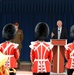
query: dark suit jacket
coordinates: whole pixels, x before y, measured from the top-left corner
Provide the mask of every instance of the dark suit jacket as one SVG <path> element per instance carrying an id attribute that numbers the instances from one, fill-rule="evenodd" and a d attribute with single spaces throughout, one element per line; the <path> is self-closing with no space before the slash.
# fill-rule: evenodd
<path id="1" fill-rule="evenodd" d="M 67 35 L 67 30 L 66 29 L 62 27 L 60 39 L 67 39 L 68 38 Z M 58 27 L 56 28 L 54 28 L 52 32 L 54 33 L 54 37 L 50 39 L 58 39 Z"/>

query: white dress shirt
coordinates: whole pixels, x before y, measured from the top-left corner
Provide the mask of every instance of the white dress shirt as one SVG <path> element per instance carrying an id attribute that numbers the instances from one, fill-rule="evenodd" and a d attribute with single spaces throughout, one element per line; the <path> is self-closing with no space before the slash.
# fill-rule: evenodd
<path id="1" fill-rule="evenodd" d="M 58 39 L 60 39 L 62 27 L 60 29 L 58 26 Z"/>

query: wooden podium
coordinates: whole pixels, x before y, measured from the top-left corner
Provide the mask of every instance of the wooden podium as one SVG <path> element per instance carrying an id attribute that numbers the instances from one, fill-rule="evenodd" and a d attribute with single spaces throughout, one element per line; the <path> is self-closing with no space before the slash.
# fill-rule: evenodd
<path id="1" fill-rule="evenodd" d="M 51 39 L 50 41 L 54 46 L 52 50 L 53 50 L 53 59 L 52 64 L 51 71 L 57 73 L 63 73 L 64 71 L 64 57 L 65 53 L 64 52 L 65 50 L 64 45 L 67 44 L 67 40 L 65 39 L 59 39 L 61 40 L 55 39 Z"/>

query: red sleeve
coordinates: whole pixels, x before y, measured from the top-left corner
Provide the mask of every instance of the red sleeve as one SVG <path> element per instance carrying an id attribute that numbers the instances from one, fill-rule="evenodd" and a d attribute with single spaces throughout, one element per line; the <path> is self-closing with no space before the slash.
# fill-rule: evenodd
<path id="1" fill-rule="evenodd" d="M 50 50 L 49 53 L 49 61 L 52 62 L 53 54 L 52 50 Z"/>
<path id="2" fill-rule="evenodd" d="M 0 52 L 2 52 L 2 46 L 0 44 Z"/>
<path id="3" fill-rule="evenodd" d="M 68 61 L 70 57 L 70 54 L 69 50 L 65 50 L 65 57 Z"/>
<path id="4" fill-rule="evenodd" d="M 20 54 L 19 53 L 19 49 L 16 48 L 14 51 L 15 51 L 14 55 L 17 61 L 18 57 L 19 59 Z"/>
<path id="5" fill-rule="evenodd" d="M 30 59 L 33 64 L 35 58 L 35 54 L 34 50 L 31 50 L 30 55 Z"/>

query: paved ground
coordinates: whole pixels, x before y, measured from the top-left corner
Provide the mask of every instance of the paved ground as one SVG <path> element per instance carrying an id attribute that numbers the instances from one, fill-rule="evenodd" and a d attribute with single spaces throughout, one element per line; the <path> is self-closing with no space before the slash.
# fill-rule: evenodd
<path id="1" fill-rule="evenodd" d="M 21 67 L 18 71 L 17 69 L 17 74 L 15 75 L 32 75 L 31 68 L 31 64 L 29 63 L 23 63 L 22 62 Z M 58 74 L 54 73 L 51 72 L 50 75 L 67 75 L 66 72 Z"/>
<path id="2" fill-rule="evenodd" d="M 15 75 L 32 75 L 32 72 L 28 71 L 17 71 L 17 74 Z M 50 72 L 52 73 L 49 75 L 67 75 L 66 72 L 58 74 Z"/>

